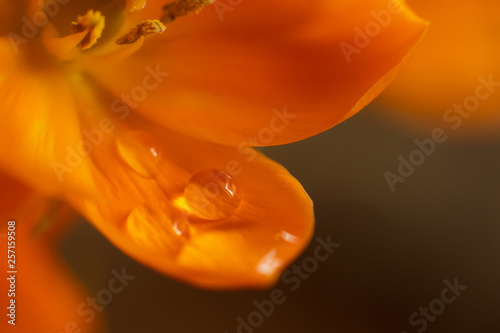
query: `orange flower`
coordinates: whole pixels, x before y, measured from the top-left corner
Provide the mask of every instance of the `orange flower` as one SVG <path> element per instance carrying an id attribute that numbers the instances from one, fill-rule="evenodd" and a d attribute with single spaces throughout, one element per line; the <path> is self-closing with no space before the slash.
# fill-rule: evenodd
<path id="1" fill-rule="evenodd" d="M 500 82 L 500 40 L 498 14 L 500 10 L 500 2 L 484 0 L 459 2 L 449 0 L 441 1 L 420 0 L 409 3 L 417 13 L 431 20 L 429 31 L 409 65 L 381 97 L 381 103 L 394 109 L 390 114 L 401 123 L 429 130 L 429 126 L 448 127 L 458 130 L 456 137 L 472 136 L 476 137 L 498 133 L 500 126 Z"/>
<path id="2" fill-rule="evenodd" d="M 325 130 L 355 114 L 387 86 L 423 34 L 427 25 L 399 1 L 364 0 L 307 2 L 301 1 L 218 1 L 206 8 L 211 1 L 179 0 L 165 7 L 165 1 L 47 1 L 42 7 L 37 0 L 14 3 L 1 2 L 5 14 L 0 43 L 0 90 L 2 129 L 0 164 L 7 171 L 46 195 L 59 196 L 86 217 L 113 243 L 134 258 L 163 273 L 199 286 L 224 288 L 269 286 L 308 243 L 313 229 L 312 203 L 300 184 L 284 168 L 249 147 L 282 144 L 303 139 Z M 360 45 L 359 31 L 369 40 Z"/>

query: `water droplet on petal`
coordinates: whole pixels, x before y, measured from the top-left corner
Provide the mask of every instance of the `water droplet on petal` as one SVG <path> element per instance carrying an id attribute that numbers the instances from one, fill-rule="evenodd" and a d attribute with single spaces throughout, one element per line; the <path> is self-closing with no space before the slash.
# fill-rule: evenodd
<path id="1" fill-rule="evenodd" d="M 273 249 L 265 255 L 257 265 L 256 268 L 259 273 L 268 276 L 275 274 L 275 272 L 283 266 L 283 261 L 277 257 L 277 253 L 276 249 Z"/>
<path id="2" fill-rule="evenodd" d="M 219 220 L 233 215 L 237 210 L 241 202 L 241 192 L 229 174 L 221 170 L 213 169 L 209 169 L 197 173 L 188 182 L 184 190 L 184 195 L 185 201 L 190 211 L 199 217 L 206 220 Z"/>
<path id="3" fill-rule="evenodd" d="M 116 145 L 120 156 L 128 166 L 140 175 L 146 178 L 155 178 L 159 172 L 159 164 L 162 153 L 159 144 L 156 139 L 147 133 L 139 131 L 132 131 L 119 136 L 116 140 Z"/>
<path id="4" fill-rule="evenodd" d="M 189 226 L 182 213 L 175 208 L 165 203 L 148 203 L 137 207 L 128 215 L 125 227 L 129 235 L 140 245 L 155 248 L 165 248 L 175 252 L 183 245 L 189 235 Z"/>
<path id="5" fill-rule="evenodd" d="M 300 240 L 300 238 L 287 232 L 283 230 L 282 230 L 280 234 L 280 238 L 284 240 L 289 243 L 295 244 L 299 244 Z"/>

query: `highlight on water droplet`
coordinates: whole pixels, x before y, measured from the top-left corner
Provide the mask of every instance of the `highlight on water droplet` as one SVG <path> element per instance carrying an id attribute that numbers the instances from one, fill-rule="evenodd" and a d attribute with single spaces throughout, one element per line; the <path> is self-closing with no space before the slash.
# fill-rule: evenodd
<path id="1" fill-rule="evenodd" d="M 161 158 L 162 152 L 159 144 L 155 138 L 149 134 L 141 131 L 131 131 L 119 136 L 116 140 L 117 149 L 120 156 L 129 167 L 140 175 L 146 178 L 155 178 L 159 173 L 159 165 Z"/>
<path id="2" fill-rule="evenodd" d="M 299 244 L 300 240 L 300 238 L 287 232 L 284 230 L 283 229 L 280 233 L 280 238 L 289 243 L 295 244 Z"/>
<path id="3" fill-rule="evenodd" d="M 283 265 L 283 261 L 279 258 L 277 256 L 277 249 L 273 249 L 265 255 L 257 265 L 256 268 L 257 272 L 264 275 L 269 276 L 275 274 L 277 270 L 281 268 Z"/>
<path id="4" fill-rule="evenodd" d="M 177 209 L 166 203 L 159 202 L 155 202 L 136 207 L 132 211 L 128 216 L 126 220 L 125 227 L 127 232 L 134 240 L 138 245 L 149 247 L 156 249 L 168 249 L 175 252 L 184 244 L 189 236 L 189 226 L 182 213 Z"/>
<path id="5" fill-rule="evenodd" d="M 231 176 L 222 170 L 214 169 L 208 169 L 196 173 L 188 182 L 184 190 L 184 198 L 187 206 L 191 212 L 200 218 L 206 220 L 219 220 L 233 215 L 239 207 L 241 202 L 241 190 L 236 185 Z"/>

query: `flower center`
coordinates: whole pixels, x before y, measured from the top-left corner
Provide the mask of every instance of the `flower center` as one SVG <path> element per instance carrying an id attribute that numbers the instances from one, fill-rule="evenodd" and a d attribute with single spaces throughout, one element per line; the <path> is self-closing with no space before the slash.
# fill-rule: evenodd
<path id="1" fill-rule="evenodd" d="M 96 53 L 102 55 L 118 52 L 123 52 L 121 45 L 132 44 L 146 36 L 163 33 L 166 29 L 165 25 L 180 17 L 199 12 L 203 8 L 215 0 L 176 0 L 164 6 L 158 18 L 152 18 L 141 22 L 132 27 L 128 33 L 118 35 L 120 29 L 126 29 L 134 24 L 134 13 L 143 10 L 147 5 L 147 0 L 92 0 L 82 1 L 60 0 L 44 0 L 36 2 L 36 5 L 29 6 L 23 1 L 16 3 L 4 0 L 0 0 L 0 35 L 6 35 L 16 52 L 23 51 L 25 57 L 29 59 L 40 56 L 39 48 L 43 49 L 58 60 L 65 62 L 74 60 L 87 51 L 102 50 Z"/>

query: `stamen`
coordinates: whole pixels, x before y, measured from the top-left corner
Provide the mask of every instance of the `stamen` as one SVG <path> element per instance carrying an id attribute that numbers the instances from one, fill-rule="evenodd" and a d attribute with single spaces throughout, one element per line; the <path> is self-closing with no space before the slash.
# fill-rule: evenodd
<path id="1" fill-rule="evenodd" d="M 164 13 L 160 19 L 162 23 L 166 24 L 172 21 L 181 16 L 184 16 L 193 13 L 198 13 L 206 6 L 214 2 L 214 0 L 176 0 L 169 4 L 168 4 L 163 7 Z"/>
<path id="2" fill-rule="evenodd" d="M 126 7 L 128 12 L 136 12 L 141 10 L 145 8 L 146 4 L 146 0 L 126 0 Z"/>
<path id="3" fill-rule="evenodd" d="M 147 20 L 133 27 L 128 34 L 116 40 L 117 45 L 129 44 L 133 43 L 141 37 L 153 34 L 159 34 L 165 31 L 165 25 L 179 17 L 188 15 L 188 14 L 200 12 L 204 7 L 214 2 L 216 0 L 176 0 L 171 3 L 164 6 L 163 9 L 164 13 L 159 20 Z M 130 11 L 135 8 L 139 8 L 138 10 L 143 9 L 139 6 L 145 5 L 146 0 L 127 0 L 127 9 Z"/>
<path id="4" fill-rule="evenodd" d="M 153 34 L 159 34 L 164 32 L 166 28 L 160 21 L 156 20 L 147 20 L 133 27 L 129 33 L 115 41 L 118 45 L 129 44 L 133 43 L 141 37 Z"/>
<path id="5" fill-rule="evenodd" d="M 78 16 L 76 22 L 71 22 L 71 28 L 73 32 L 77 33 L 85 31 L 89 31 L 88 32 L 84 39 L 80 43 L 81 50 L 85 50 L 90 48 L 97 43 L 97 41 L 102 35 L 105 25 L 105 17 L 99 11 L 89 10 L 86 14 L 82 16 Z"/>

